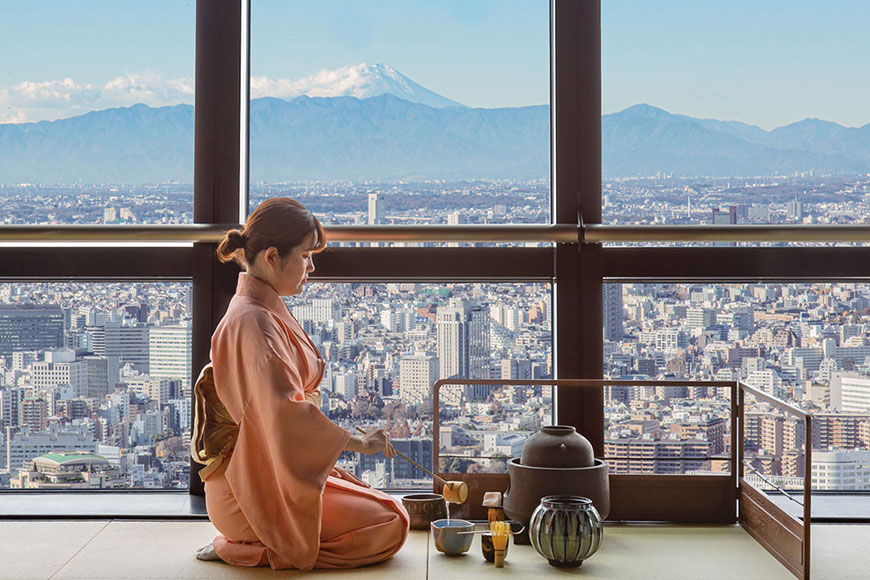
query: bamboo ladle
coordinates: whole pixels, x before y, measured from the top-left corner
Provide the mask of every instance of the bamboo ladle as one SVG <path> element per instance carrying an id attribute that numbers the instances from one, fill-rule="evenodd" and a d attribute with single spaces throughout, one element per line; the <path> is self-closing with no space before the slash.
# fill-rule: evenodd
<path id="1" fill-rule="evenodd" d="M 396 455 L 404 459 L 431 476 L 443 486 L 442 492 L 445 500 L 451 503 L 462 504 L 467 500 L 468 494 L 468 487 L 465 481 L 449 481 L 444 479 L 430 470 L 416 462 L 400 452 L 394 449 Z M 357 426 L 356 430 L 365 435 L 366 431 Z"/>

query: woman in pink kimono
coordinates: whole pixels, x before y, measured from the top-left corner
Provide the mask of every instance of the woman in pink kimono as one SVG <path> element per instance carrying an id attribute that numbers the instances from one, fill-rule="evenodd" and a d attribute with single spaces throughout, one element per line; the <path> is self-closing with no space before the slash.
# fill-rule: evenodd
<path id="1" fill-rule="evenodd" d="M 193 444 L 194 458 L 208 466 L 200 472 L 205 484 L 207 510 L 212 523 L 222 534 L 196 554 L 200 559 L 217 559 L 239 566 L 270 566 L 275 569 L 349 568 L 381 562 L 393 556 L 403 544 L 408 532 L 408 515 L 400 503 L 389 495 L 371 488 L 347 472 L 334 468 L 342 450 L 370 454 L 384 452 L 389 458 L 395 453 L 385 433 L 377 428 L 358 438 L 332 422 L 320 411 L 318 387 L 323 374 L 324 360 L 280 297 L 301 293 L 313 266 L 313 255 L 325 247 L 324 231 L 317 219 L 295 200 L 278 198 L 265 201 L 249 217 L 243 231 L 229 230 L 217 249 L 221 261 L 236 260 L 242 267 L 235 295 L 211 340 L 211 367 L 206 368 L 197 383 L 197 424 Z"/>

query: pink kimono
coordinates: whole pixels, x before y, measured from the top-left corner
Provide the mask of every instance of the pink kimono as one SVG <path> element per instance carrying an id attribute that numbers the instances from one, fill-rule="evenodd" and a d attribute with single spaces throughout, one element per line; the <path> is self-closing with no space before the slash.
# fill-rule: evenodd
<path id="1" fill-rule="evenodd" d="M 397 500 L 360 482 L 351 475 L 333 468 L 351 435 L 328 419 L 310 399 L 315 398 L 325 365 L 317 350 L 276 292 L 268 285 L 247 274 L 241 272 L 235 296 L 213 336 L 211 347 L 215 391 L 238 427 L 238 435 L 232 455 L 205 478 L 206 500 L 209 517 L 221 534 L 214 541 L 215 552 L 224 562 L 244 566 L 270 566 L 275 569 L 348 568 L 381 562 L 393 556 L 405 542 L 409 524 L 408 514 Z"/>

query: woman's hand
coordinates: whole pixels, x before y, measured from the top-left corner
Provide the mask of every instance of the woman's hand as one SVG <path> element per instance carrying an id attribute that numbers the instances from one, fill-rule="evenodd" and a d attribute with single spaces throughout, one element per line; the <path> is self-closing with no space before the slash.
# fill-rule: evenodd
<path id="1" fill-rule="evenodd" d="M 375 454 L 382 451 L 387 458 L 394 457 L 395 452 L 387 434 L 381 429 L 376 429 L 368 432 L 361 437 L 351 436 L 346 446 L 346 450 L 354 452 L 359 452 L 368 455 Z"/>
<path id="2" fill-rule="evenodd" d="M 330 475 L 339 479 L 351 482 L 363 487 L 370 488 L 371 486 L 358 478 L 352 473 L 345 470 L 334 466 Z"/>

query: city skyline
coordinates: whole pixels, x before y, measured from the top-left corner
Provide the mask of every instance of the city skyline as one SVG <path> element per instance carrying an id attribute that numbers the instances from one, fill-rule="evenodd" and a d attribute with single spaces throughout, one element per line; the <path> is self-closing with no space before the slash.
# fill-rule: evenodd
<path id="1" fill-rule="evenodd" d="M 322 386 L 324 412 L 347 429 L 361 421 L 385 427 L 422 461 L 431 456 L 431 384 L 452 375 L 489 377 L 495 385 L 486 389 L 448 388 L 442 392 L 444 438 L 439 442 L 445 470 L 498 472 L 532 432 L 552 419 L 550 393 L 540 388 L 502 388 L 499 379 L 542 379 L 553 375 L 552 288 L 547 284 L 322 283 L 315 281 L 287 303 L 328 362 Z M 811 412 L 817 425 L 812 446 L 820 452 L 812 477 L 815 486 L 837 489 L 851 472 L 865 478 L 864 464 L 870 455 L 870 287 L 865 284 L 607 284 L 604 289 L 604 373 L 617 380 L 740 380 Z M 17 463 L 27 461 L 28 450 L 51 451 L 51 429 L 57 429 L 67 451 L 104 452 L 109 459 L 102 481 L 129 486 L 183 485 L 183 461 L 161 461 L 157 454 L 183 452 L 184 422 L 190 402 L 183 377 L 191 372 L 181 352 L 190 341 L 189 329 L 177 327 L 177 319 L 189 318 L 189 284 L 94 284 L 68 283 L 0 284 L 0 303 L 58 305 L 53 316 L 69 328 L 63 342 L 79 351 L 39 353 L 26 344 L 9 348 L 0 400 L 5 425 L 20 429 L 3 434 Z M 834 223 L 863 216 L 868 178 L 823 179 L 801 176 L 784 179 L 684 181 L 671 178 L 605 181 L 604 212 L 619 223 L 712 223 L 723 216 L 738 223 Z M 609 388 L 605 394 L 605 452 L 615 473 L 721 473 L 728 470 L 730 401 L 722 389 L 635 386 Z M 547 193 L 546 184 L 508 181 L 474 185 L 469 207 L 437 206 L 436 201 L 471 184 L 433 183 L 405 198 L 402 188 L 321 184 L 272 185 L 252 190 L 253 197 L 288 195 L 300 198 L 327 223 L 417 223 L 421 220 L 462 223 L 510 222 L 530 213 L 528 192 Z M 803 479 L 798 424 L 759 407 L 748 414 L 747 457 L 759 485 L 797 486 Z M 127 207 L 105 203 L 102 215 L 113 219 L 158 216 L 173 221 L 185 213 L 186 205 L 171 205 L 159 190 L 147 189 L 129 196 Z M 420 474 L 391 464 L 345 456 L 341 463 L 374 485 L 420 486 Z M 45 191 L 40 201 L 62 223 L 81 209 L 64 209 Z M 38 461 L 46 470 L 62 459 L 69 469 L 96 459 L 73 455 Z M 25 477 L 10 480 L 12 486 L 37 485 L 43 478 L 35 463 Z M 7 206 L 12 218 L 20 215 L 15 199 L 30 199 L 25 188 Z M 90 382 L 118 371 L 118 381 Z M 95 190 L 88 202 L 104 203 Z M 841 474 L 831 465 L 852 466 Z"/>

